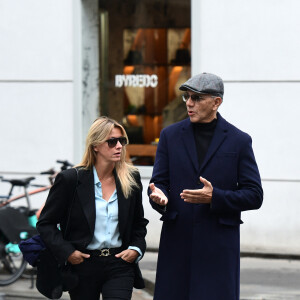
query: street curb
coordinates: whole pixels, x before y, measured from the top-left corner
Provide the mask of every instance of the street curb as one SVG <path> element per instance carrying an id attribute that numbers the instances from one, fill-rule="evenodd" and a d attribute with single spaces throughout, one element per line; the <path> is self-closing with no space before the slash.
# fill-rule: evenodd
<path id="1" fill-rule="evenodd" d="M 33 291 L 11 291 L 3 292 L 2 295 L 4 296 L 3 300 L 16 299 L 22 299 L 41 300 L 49 299 L 39 293 L 39 292 L 35 290 Z M 64 293 L 60 299 L 63 300 L 69 300 L 69 299 L 68 295 L 64 295 Z M 1 296 L 1 292 L 0 295 L 0 300 L 2 300 Z"/>
<path id="2" fill-rule="evenodd" d="M 292 253 L 285 253 L 269 252 L 249 251 L 241 251 L 240 253 L 240 257 L 262 258 L 271 259 L 279 259 L 296 260 L 300 260 L 300 254 Z M 147 248 L 147 252 L 154 253 L 158 253 L 158 248 Z"/>
<path id="3" fill-rule="evenodd" d="M 144 277 L 145 287 L 145 291 L 149 293 L 152 297 L 154 295 L 154 291 L 155 283 L 150 280 L 149 280 L 145 278 Z"/>
<path id="4" fill-rule="evenodd" d="M 249 257 L 256 258 L 275 259 L 279 259 L 296 260 L 300 260 L 300 254 L 291 254 L 273 253 L 255 252 L 241 252 L 240 255 L 240 257 Z"/>

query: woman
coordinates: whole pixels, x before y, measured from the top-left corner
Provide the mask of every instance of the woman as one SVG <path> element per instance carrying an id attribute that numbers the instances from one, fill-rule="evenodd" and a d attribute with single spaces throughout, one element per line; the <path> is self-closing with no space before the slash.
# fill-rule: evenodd
<path id="1" fill-rule="evenodd" d="M 142 202 L 142 186 L 139 173 L 136 168 L 125 162 L 125 145 L 129 142 L 124 129 L 118 122 L 106 117 L 99 117 L 92 125 L 87 136 L 85 152 L 81 163 L 77 166 L 78 176 L 76 181 L 76 170 L 72 169 L 66 170 L 57 175 L 55 182 L 50 192 L 37 226 L 38 231 L 47 246 L 61 263 L 68 262 L 79 277 L 79 284 L 69 292 L 71 300 L 84 299 L 100 299 L 100 292 L 104 300 L 121 299 L 131 299 L 133 286 L 137 288 L 144 288 L 144 283 L 137 262 L 144 254 L 146 247 L 145 237 L 147 221 L 144 217 Z M 60 224 L 61 232 L 58 228 L 57 224 Z"/>

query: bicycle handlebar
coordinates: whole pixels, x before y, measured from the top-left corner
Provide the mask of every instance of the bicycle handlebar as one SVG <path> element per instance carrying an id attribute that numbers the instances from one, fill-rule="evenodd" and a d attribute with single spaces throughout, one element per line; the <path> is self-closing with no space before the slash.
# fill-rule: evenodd
<path id="1" fill-rule="evenodd" d="M 20 199 L 24 197 L 26 198 L 28 203 L 28 207 L 30 208 L 30 201 L 28 196 L 31 195 L 41 192 L 49 190 L 53 184 L 53 181 L 57 173 L 52 167 L 51 169 L 38 173 L 41 175 L 49 175 L 50 185 L 46 186 L 47 185 L 31 184 L 31 186 L 37 187 L 37 189 L 30 191 L 27 192 L 27 188 L 30 184 L 31 181 L 35 179 L 35 177 L 30 177 L 22 179 L 6 179 L 2 177 L 4 176 L 0 176 L 0 180 L 3 182 L 7 182 L 11 183 L 12 186 L 10 191 L 8 195 L 0 198 L 4 198 L 4 200 L 0 200 L 0 207 L 2 207 L 16 200 Z M 25 189 L 25 193 L 11 198 L 12 192 L 14 186 L 23 186 Z M 55 162 L 62 164 L 61 169 L 62 171 L 68 169 L 69 167 L 73 167 L 73 164 L 72 164 L 66 160 L 58 160 Z"/>
<path id="2" fill-rule="evenodd" d="M 65 170 L 69 167 L 73 167 L 73 164 L 72 164 L 66 160 L 62 161 L 64 160 L 58 160 L 55 162 L 62 164 L 61 169 L 61 170 Z"/>

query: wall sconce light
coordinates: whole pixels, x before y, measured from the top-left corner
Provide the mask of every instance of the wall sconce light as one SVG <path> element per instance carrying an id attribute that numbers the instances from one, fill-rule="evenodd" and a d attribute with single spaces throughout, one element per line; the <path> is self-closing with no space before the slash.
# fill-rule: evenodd
<path id="1" fill-rule="evenodd" d="M 125 60 L 124 59 L 124 64 L 127 65 L 135 65 L 142 64 L 143 61 L 142 54 L 139 50 L 130 50 Z"/>
<path id="2" fill-rule="evenodd" d="M 172 64 L 177 65 L 189 65 L 191 62 L 191 58 L 189 50 L 184 48 L 182 49 L 178 49 L 176 50 L 176 54 L 175 59 L 172 59 L 171 62 Z"/>

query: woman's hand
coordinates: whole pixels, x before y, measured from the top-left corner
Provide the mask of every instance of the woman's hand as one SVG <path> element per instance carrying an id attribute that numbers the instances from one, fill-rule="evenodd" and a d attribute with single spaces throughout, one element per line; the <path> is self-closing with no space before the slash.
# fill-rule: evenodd
<path id="1" fill-rule="evenodd" d="M 76 250 L 68 257 L 67 261 L 72 264 L 74 265 L 82 263 L 84 260 L 85 259 L 90 257 L 90 255 L 88 254 L 83 253 L 78 250 Z"/>
<path id="2" fill-rule="evenodd" d="M 115 255 L 115 257 L 120 258 L 127 262 L 132 263 L 136 260 L 139 255 L 139 254 L 136 250 L 128 249 L 126 250 L 125 250 Z"/>

